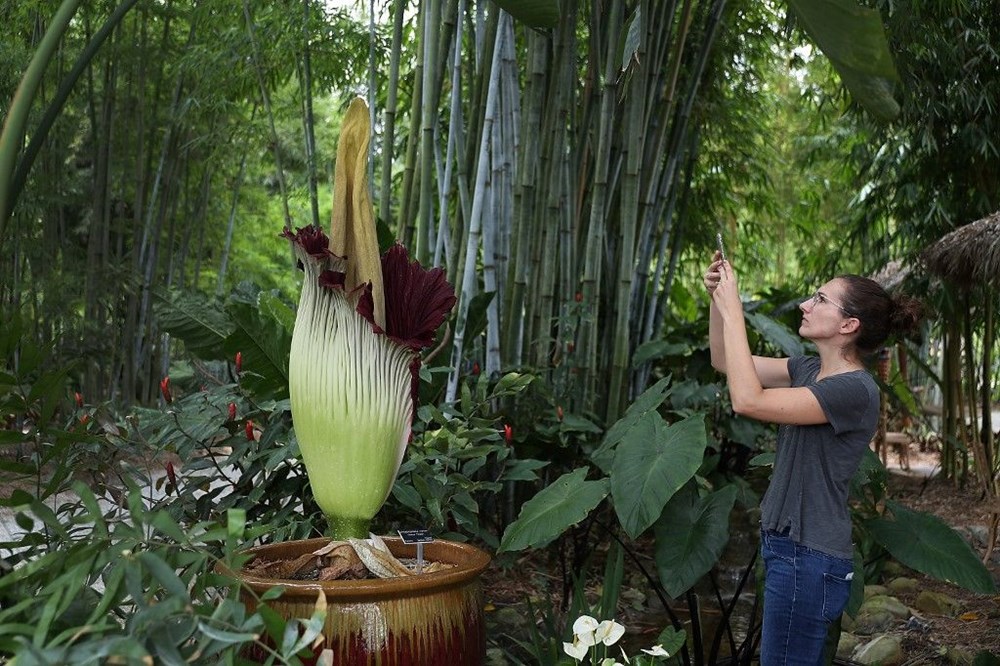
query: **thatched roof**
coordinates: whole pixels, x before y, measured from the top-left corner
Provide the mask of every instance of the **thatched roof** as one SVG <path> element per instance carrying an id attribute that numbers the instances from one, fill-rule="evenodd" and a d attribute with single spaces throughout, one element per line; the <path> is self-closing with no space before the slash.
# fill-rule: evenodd
<path id="1" fill-rule="evenodd" d="M 889 262 L 878 271 L 868 276 L 873 280 L 881 285 L 887 292 L 892 292 L 898 288 L 911 273 L 911 266 L 903 263 L 901 260 L 896 259 Z"/>
<path id="2" fill-rule="evenodd" d="M 989 216 L 961 227 L 947 234 L 926 248 L 921 255 L 924 262 L 931 271 L 949 282 L 962 286 L 968 286 L 975 283 L 992 283 L 1000 286 L 1000 211 Z"/>

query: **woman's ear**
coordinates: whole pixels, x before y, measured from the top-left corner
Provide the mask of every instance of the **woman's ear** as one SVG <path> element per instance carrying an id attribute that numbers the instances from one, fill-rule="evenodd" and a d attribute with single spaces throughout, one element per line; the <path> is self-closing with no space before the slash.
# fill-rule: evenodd
<path id="1" fill-rule="evenodd" d="M 860 320 L 856 317 L 847 317 L 841 324 L 841 333 L 848 335 L 852 334 L 860 330 Z"/>

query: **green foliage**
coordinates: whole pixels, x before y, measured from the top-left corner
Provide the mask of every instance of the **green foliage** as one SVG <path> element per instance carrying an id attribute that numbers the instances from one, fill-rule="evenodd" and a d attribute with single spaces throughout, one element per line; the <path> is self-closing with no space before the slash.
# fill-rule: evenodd
<path id="1" fill-rule="evenodd" d="M 273 293 L 261 291 L 254 285 L 243 282 L 227 301 L 196 292 L 177 292 L 161 295 L 157 305 L 157 312 L 164 330 L 184 341 L 189 352 L 201 359 L 220 361 L 234 358 L 239 353 L 248 371 L 240 378 L 245 388 L 260 397 L 283 399 L 288 397 L 288 354 L 294 322 L 294 311 Z"/>
<path id="2" fill-rule="evenodd" d="M 518 458 L 503 429 L 496 428 L 501 416 L 493 406 L 520 395 L 533 380 L 533 376 L 510 372 L 493 383 L 483 374 L 463 391 L 462 401 L 456 406 L 420 406 L 414 426 L 414 439 L 409 446 L 392 491 L 398 507 L 386 507 L 379 519 L 404 527 L 416 525 L 430 529 L 443 538 L 465 540 L 470 535 L 493 547 L 497 546 L 497 524 L 484 509 L 497 506 L 501 492 L 509 483 L 538 481 L 537 471 L 550 463 L 545 461 Z"/>
<path id="3" fill-rule="evenodd" d="M 730 485 L 702 497 L 698 491 L 697 484 L 689 482 L 684 489 L 673 496 L 655 525 L 656 545 L 655 557 L 659 579 L 670 596 L 676 598 L 689 589 L 716 564 L 729 539 L 729 515 L 733 508 L 737 493 L 737 486 Z"/>
<path id="4" fill-rule="evenodd" d="M 498 552 L 514 551 L 529 548 L 540 548 L 550 543 L 570 527 L 584 519 L 610 492 L 609 481 L 605 479 L 586 481 L 587 468 L 581 467 L 563 475 L 545 488 L 524 504 L 517 520 L 506 528 Z"/>
<path id="5" fill-rule="evenodd" d="M 893 518 L 884 516 L 869 520 L 866 525 L 875 539 L 903 564 L 938 579 L 948 581 L 975 592 L 987 594 L 996 592 L 996 586 L 989 572 L 965 540 L 936 516 L 911 510 L 890 500 L 886 505 Z"/>
<path id="6" fill-rule="evenodd" d="M 805 29 L 835 66 L 841 78 L 856 100 L 870 112 L 883 120 L 891 120 L 900 113 L 899 103 L 893 98 L 894 86 L 898 80 L 879 12 L 862 6 L 853 0 L 836 0 L 820 3 L 797 0 L 789 0 L 789 5 L 802 23 Z"/>
<path id="7" fill-rule="evenodd" d="M 146 662 L 166 663 L 236 663 L 247 643 L 255 643 L 268 663 L 300 663 L 296 655 L 319 634 L 323 615 L 288 622 L 265 620 L 266 602 L 252 615 L 238 599 L 229 579 L 215 572 L 219 563 L 236 566 L 247 543 L 266 535 L 295 537 L 315 531 L 301 501 L 305 475 L 295 473 L 294 447 L 278 447 L 275 440 L 288 438 L 287 405 L 258 405 L 236 385 L 223 385 L 174 400 L 171 394 L 167 412 L 143 411 L 118 424 L 104 408 L 79 405 L 66 416 L 71 428 L 58 428 L 53 411 L 39 406 L 48 401 L 58 402 L 66 387 L 64 376 L 35 372 L 39 366 L 29 352 L 25 362 L 3 373 L 2 410 L 30 427 L 3 431 L 5 443 L 18 434 L 31 449 L 26 462 L 3 466 L 4 478 L 12 483 L 0 503 L 12 512 L 21 533 L 0 546 L 7 553 L 0 589 L 0 657 L 16 656 L 18 664 Z M 251 416 L 263 424 L 259 437 L 247 438 Z M 8 348 L 14 325 L 0 335 L 1 346 Z M 227 405 L 239 403 L 239 420 L 231 416 Z"/>

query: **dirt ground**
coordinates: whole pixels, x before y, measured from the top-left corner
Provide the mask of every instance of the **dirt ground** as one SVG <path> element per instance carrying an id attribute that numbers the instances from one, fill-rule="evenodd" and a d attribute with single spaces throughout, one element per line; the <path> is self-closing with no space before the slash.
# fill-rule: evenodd
<path id="1" fill-rule="evenodd" d="M 979 594 L 911 572 L 920 583 L 919 588 L 942 592 L 961 603 L 958 617 L 934 616 L 923 617 L 927 624 L 926 630 L 909 629 L 896 632 L 902 636 L 907 665 L 949 663 L 941 655 L 943 647 L 960 648 L 973 655 L 985 649 L 1000 657 L 1000 594 L 987 595 Z M 970 528 L 976 528 L 983 533 L 988 533 L 990 515 L 989 506 L 973 487 L 960 488 L 956 483 L 936 475 L 926 479 L 925 473 L 935 470 L 938 462 L 936 453 L 923 454 L 910 449 L 911 473 L 899 469 L 898 460 L 889 459 L 890 478 L 889 493 L 894 499 L 911 508 L 934 514 L 961 533 L 967 534 Z M 1000 586 L 1000 543 L 997 543 L 987 567 Z M 973 548 L 982 559 L 986 551 L 985 540 L 973 539 Z M 913 599 L 901 596 L 903 603 L 912 603 Z"/>

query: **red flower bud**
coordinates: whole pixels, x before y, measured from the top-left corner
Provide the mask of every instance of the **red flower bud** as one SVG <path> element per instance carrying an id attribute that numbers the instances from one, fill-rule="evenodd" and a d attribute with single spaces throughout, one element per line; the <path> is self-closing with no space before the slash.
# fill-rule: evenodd
<path id="1" fill-rule="evenodd" d="M 478 363 L 479 362 L 474 362 L 472 368 L 472 374 L 477 376 L 480 372 L 480 367 Z"/>
<path id="2" fill-rule="evenodd" d="M 248 419 L 245 426 L 245 433 L 247 441 L 254 441 L 254 426 L 253 421 Z"/>
<path id="3" fill-rule="evenodd" d="M 82 408 L 83 406 L 83 398 L 80 392 L 75 392 L 74 397 L 75 403 L 78 408 Z"/>
<path id="4" fill-rule="evenodd" d="M 571 341 L 567 343 L 567 352 L 569 353 L 573 353 L 575 349 L 575 343 Z"/>
<path id="5" fill-rule="evenodd" d="M 512 428 L 510 424 L 504 424 L 504 436 L 505 440 L 508 445 L 512 444 L 513 438 L 513 433 Z"/>
<path id="6" fill-rule="evenodd" d="M 236 407 L 235 403 L 228 403 L 228 421 L 234 421 L 236 417 Z"/>
<path id="7" fill-rule="evenodd" d="M 564 416 L 563 408 L 561 406 L 557 406 L 556 411 L 557 417 L 559 421 L 562 421 Z"/>
<path id="8" fill-rule="evenodd" d="M 578 303 L 582 302 L 583 298 L 583 296 L 581 292 L 576 292 L 575 297 L 575 301 Z"/>
<path id="9" fill-rule="evenodd" d="M 168 461 L 165 467 L 166 473 L 169 481 L 176 489 L 177 481 L 173 464 L 172 462 Z"/>
<path id="10" fill-rule="evenodd" d="M 89 414 L 84 414 L 80 416 L 79 421 L 82 425 L 86 425 L 89 422 L 90 418 Z"/>
<path id="11" fill-rule="evenodd" d="M 162 378 L 160 384 L 160 388 L 162 397 L 168 404 L 172 402 L 172 394 L 170 388 L 170 383 L 169 376 Z"/>
<path id="12" fill-rule="evenodd" d="M 235 355 L 235 373 L 240 374 L 242 370 L 242 353 L 238 351 Z"/>

